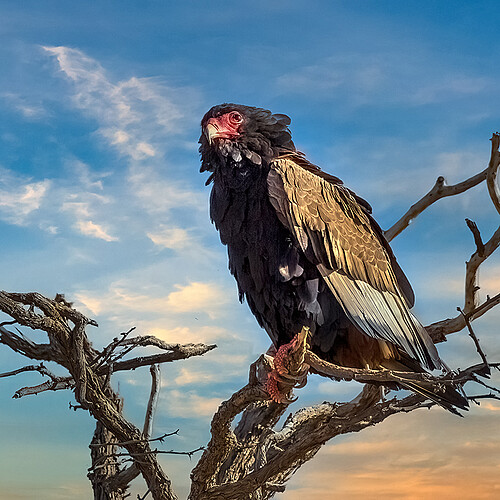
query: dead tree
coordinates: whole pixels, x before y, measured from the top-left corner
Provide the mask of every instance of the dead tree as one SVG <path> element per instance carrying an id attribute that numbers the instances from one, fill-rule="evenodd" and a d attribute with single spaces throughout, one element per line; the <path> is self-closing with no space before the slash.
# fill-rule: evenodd
<path id="1" fill-rule="evenodd" d="M 166 436 L 152 439 L 150 435 L 152 414 L 159 387 L 156 365 L 202 355 L 215 348 L 215 345 L 195 344 L 169 344 L 152 336 L 131 337 L 132 329 L 122 334 L 100 351 L 93 348 L 86 334 L 87 325 L 98 326 L 95 321 L 87 318 L 76 310 L 60 295 L 51 300 L 37 293 L 14 293 L 0 292 L 0 309 L 14 320 L 0 324 L 0 342 L 18 353 L 42 363 L 23 367 L 11 372 L 1 373 L 0 377 L 13 376 L 25 371 L 35 371 L 48 379 L 41 384 L 19 389 L 13 397 L 18 398 L 43 392 L 70 389 L 74 392 L 78 407 L 88 411 L 96 420 L 96 428 L 91 444 L 92 466 L 88 474 L 97 500 L 119 500 L 123 498 L 128 485 L 138 474 L 142 475 L 154 499 L 177 499 L 169 479 L 158 463 L 156 455 L 160 453 L 183 453 L 190 455 L 200 450 L 185 452 L 166 452 L 151 448 L 150 442 L 161 440 Z M 152 386 L 142 431 L 123 417 L 121 399 L 112 388 L 110 380 L 113 373 L 125 370 L 133 370 L 143 366 L 151 366 Z M 5 326 L 16 324 L 46 333 L 49 343 L 36 343 L 19 330 L 16 333 Z M 160 353 L 123 359 L 137 347 L 156 346 Z M 67 370 L 68 376 L 55 376 L 42 362 L 55 362 Z M 132 460 L 132 464 L 124 469 L 119 460 L 124 454 Z M 127 453 L 118 453 L 117 447 L 123 448 Z"/>
<path id="2" fill-rule="evenodd" d="M 500 363 L 489 363 L 472 328 L 472 322 L 500 303 L 500 293 L 478 303 L 478 267 L 500 246 L 500 226 L 485 243 L 475 223 L 467 221 L 477 248 L 466 265 L 465 302 L 456 317 L 440 321 L 426 327 L 435 343 L 446 341 L 446 336 L 467 328 L 480 357 L 479 364 L 436 378 L 430 375 L 384 370 L 351 369 L 324 362 L 307 349 L 307 333 L 305 329 L 291 361 L 290 372 L 299 375 L 311 367 L 317 372 L 331 378 L 356 381 L 365 384 L 357 399 L 346 403 L 326 403 L 302 409 L 289 416 L 279 429 L 278 423 L 292 400 L 279 403 L 271 401 L 261 381 L 272 368 L 272 359 L 264 355 L 250 366 L 249 383 L 221 404 L 211 423 L 212 437 L 191 476 L 192 484 L 190 499 L 264 500 L 285 489 L 286 482 L 299 467 L 312 458 L 326 442 L 339 435 L 358 431 L 381 422 L 391 415 L 434 405 L 416 393 L 403 398 L 381 399 L 378 384 L 418 378 L 432 379 L 437 389 L 448 384 L 462 386 L 471 380 L 487 390 L 469 397 L 473 401 L 486 398 L 500 399 L 500 391 L 483 381 Z M 205 354 L 217 346 L 200 344 L 168 344 L 152 336 L 131 337 L 132 329 L 122 334 L 100 351 L 94 348 L 87 337 L 86 327 L 98 325 L 77 311 L 60 295 L 51 300 L 37 293 L 0 293 L 0 309 L 13 320 L 0 324 L 0 342 L 14 351 L 40 363 L 4 373 L 0 377 L 13 376 L 25 371 L 36 371 L 47 379 L 41 384 L 19 389 L 13 397 L 17 398 L 42 392 L 68 389 L 73 391 L 79 407 L 89 412 L 96 420 L 96 428 L 91 445 L 92 466 L 89 473 L 96 500 L 124 499 L 129 482 L 141 474 L 153 499 L 176 499 L 169 479 L 158 463 L 158 453 L 181 453 L 191 455 L 197 451 L 175 452 L 152 449 L 151 443 L 167 437 L 151 438 L 151 417 L 158 390 L 157 365 Z M 500 159 L 498 134 L 493 134 L 490 164 L 480 173 L 456 185 L 448 186 L 440 176 L 434 187 L 385 233 L 389 241 L 407 227 L 411 220 L 440 198 L 459 194 L 485 181 L 493 204 L 500 215 L 500 195 L 496 180 Z M 151 368 L 152 386 L 142 431 L 123 417 L 121 400 L 110 384 L 113 372 L 133 369 L 147 365 Z M 15 324 L 46 333 L 49 342 L 36 342 L 16 328 Z M 56 363 L 68 370 L 68 376 L 56 376 L 45 367 L 43 361 Z M 127 358 L 136 348 L 149 346 L 159 349 L 157 354 Z M 292 390 L 294 384 L 284 381 L 280 389 Z M 123 456 L 132 463 L 124 467 Z M 233 423 L 239 415 L 239 420 L 233 431 Z"/>

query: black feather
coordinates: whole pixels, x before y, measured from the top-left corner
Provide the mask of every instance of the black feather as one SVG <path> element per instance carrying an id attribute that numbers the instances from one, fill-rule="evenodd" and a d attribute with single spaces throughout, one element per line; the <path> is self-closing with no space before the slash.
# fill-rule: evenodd
<path id="1" fill-rule="evenodd" d="M 445 368 L 427 332 L 409 310 L 414 301 L 413 292 L 380 228 L 371 215 L 371 205 L 343 185 L 340 179 L 324 172 L 296 150 L 291 137 L 289 117 L 254 107 L 226 103 L 211 108 L 202 120 L 202 133 L 210 120 L 222 120 L 226 114 L 237 111 L 243 118 L 236 134 L 217 138 L 210 144 L 205 133 L 200 136 L 201 170 L 211 172 L 207 183 L 213 182 L 210 204 L 210 216 L 219 232 L 222 243 L 227 245 L 230 271 L 237 281 L 240 300 L 245 299 L 258 322 L 267 331 L 276 347 L 288 342 L 305 326 L 311 329 L 311 348 L 324 359 L 345 366 L 379 368 L 401 362 L 408 370 L 421 372 L 425 369 Z M 431 385 L 409 382 L 405 386 L 434 400 L 453 413 L 468 406 L 462 393 L 450 387 L 441 392 Z"/>

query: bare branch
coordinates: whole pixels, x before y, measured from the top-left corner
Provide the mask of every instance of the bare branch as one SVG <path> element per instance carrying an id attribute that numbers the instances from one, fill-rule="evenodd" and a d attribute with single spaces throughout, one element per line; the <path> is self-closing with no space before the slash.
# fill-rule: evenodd
<path id="1" fill-rule="evenodd" d="M 500 137 L 499 133 L 494 133 L 491 139 L 492 144 L 490 162 L 487 171 L 487 185 L 490 197 L 498 213 L 500 214 L 500 193 L 497 180 L 498 170 L 500 163 L 500 152 L 499 154 Z"/>
<path id="2" fill-rule="evenodd" d="M 263 390 L 261 386 L 254 386 L 249 384 L 244 387 L 232 395 L 230 399 L 222 403 L 212 420 L 211 427 L 211 439 L 197 466 L 193 470 L 191 475 L 192 483 L 191 498 L 196 499 L 198 494 L 215 484 L 215 477 L 219 469 L 233 447 L 237 445 L 237 439 L 231 428 L 231 424 L 235 417 L 251 404 L 258 401 L 269 399 L 269 395 Z M 250 369 L 255 371 L 255 362 Z"/>
<path id="3" fill-rule="evenodd" d="M 488 373 L 489 371 L 489 365 L 487 361 L 485 353 L 483 351 L 480 346 L 479 340 L 475 334 L 475 333 L 469 320 L 467 317 L 460 308 L 456 308 L 461 314 L 464 318 L 467 328 L 469 332 L 469 335 L 472 339 L 475 345 L 477 351 L 482 360 L 483 364 L 488 368 Z"/>
<path id="4" fill-rule="evenodd" d="M 436 391 L 473 381 L 491 392 L 468 397 L 475 402 L 488 398 L 500 400 L 500 390 L 486 383 L 483 378 L 488 376 L 490 368 L 500 368 L 498 363 L 488 363 L 471 326 L 472 321 L 500 303 L 500 293 L 478 305 L 478 268 L 500 245 L 500 227 L 486 243 L 476 224 L 467 220 L 476 248 L 466 267 L 465 304 L 459 316 L 429 325 L 428 330 L 435 342 L 444 340 L 446 335 L 467 326 L 483 363 L 438 377 L 425 373 L 347 368 L 323 361 L 304 346 L 295 352 L 292 365 L 276 362 L 268 371 L 264 356 L 250 366 L 249 383 L 221 404 L 211 423 L 211 439 L 206 448 L 201 447 L 191 451 L 160 450 L 151 448 L 151 442 L 163 440 L 178 431 L 151 439 L 152 418 L 160 384 L 157 363 L 168 362 L 205 354 L 217 346 L 201 344 L 170 344 L 150 335 L 129 338 L 132 329 L 122 333 L 100 351 L 94 349 L 87 338 L 86 327 L 97 324 L 77 311 L 60 294 L 53 301 L 35 293 L 0 293 L 0 309 L 10 315 L 17 324 L 48 333 L 49 344 L 36 344 L 22 335 L 10 332 L 0 323 L 0 343 L 32 359 L 56 361 L 70 372 L 68 377 L 56 377 L 41 364 L 28 366 L 0 374 L 0 378 L 34 370 L 50 378 L 42 384 L 18 390 L 14 397 L 73 387 L 78 407 L 88 410 L 97 421 L 96 432 L 91 446 L 92 464 L 89 474 L 97 498 L 123 498 L 128 484 L 140 473 L 146 481 L 147 491 L 155 499 L 176 500 L 170 480 L 158 463 L 158 454 L 191 455 L 204 449 L 203 455 L 192 473 L 191 499 L 269 500 L 276 492 L 284 491 L 286 482 L 299 467 L 312 458 L 327 441 L 342 434 L 359 431 L 382 421 L 394 414 L 434 406 L 424 396 L 416 394 L 400 399 L 380 400 L 380 384 L 426 382 Z M 281 399 L 282 394 L 292 389 L 309 365 L 319 374 L 339 379 L 354 380 L 365 384 L 360 395 L 349 403 L 326 403 L 302 409 L 289 416 L 278 431 L 278 422 L 289 406 L 290 398 Z M 497 182 L 500 135 L 493 134 L 491 159 L 486 170 L 456 185 L 447 186 L 441 176 L 429 193 L 411 207 L 405 215 L 385 233 L 389 241 L 406 228 L 422 211 L 441 198 L 465 192 L 486 179 L 491 199 L 500 214 L 500 198 Z M 111 389 L 110 378 L 115 371 L 132 370 L 150 365 L 152 380 L 142 431 L 123 417 L 121 398 Z M 154 347 L 162 352 L 125 359 L 137 347 Z M 107 497 L 108 492 L 116 492 L 120 496 Z M 267 376 L 264 387 L 263 375 Z"/>
<path id="5" fill-rule="evenodd" d="M 157 347 L 163 350 L 176 352 L 177 351 L 181 352 L 185 351 L 191 347 L 201 346 L 205 344 L 180 344 L 176 343 L 174 344 L 168 343 L 154 336 L 150 335 L 146 335 L 125 339 L 122 343 L 122 345 L 132 345 L 135 347 L 145 347 L 152 346 Z M 214 344 L 210 345 L 211 349 L 218 347 Z"/>
<path id="6" fill-rule="evenodd" d="M 433 323 L 426 328 L 435 343 L 446 341 L 446 335 L 457 332 L 466 327 L 466 319 L 471 321 L 478 318 L 500 303 L 500 293 L 492 298 L 488 297 L 486 301 L 478 306 L 478 267 L 500 246 L 500 226 L 486 244 L 482 240 L 479 230 L 474 222 L 466 219 L 467 225 L 473 234 L 477 250 L 466 264 L 465 295 L 465 303 L 463 308 L 464 316 L 460 315 Z M 411 222 L 417 216 L 436 201 L 444 197 L 460 194 L 486 180 L 491 200 L 500 214 L 500 194 L 497 181 L 497 176 L 500 163 L 500 155 L 499 151 L 500 135 L 496 132 L 491 139 L 491 153 L 488 167 L 481 172 L 455 185 L 446 186 L 444 177 L 439 177 L 431 190 L 408 210 L 406 214 L 384 233 L 386 239 L 390 241 L 404 230 Z"/>
<path id="7" fill-rule="evenodd" d="M 152 430 L 152 424 L 154 411 L 158 398 L 159 394 L 160 380 L 160 370 L 159 365 L 154 364 L 150 366 L 150 371 L 152 380 L 151 387 L 150 395 L 147 407 L 143 429 L 143 434 L 146 439 L 150 438 Z"/>
<path id="8" fill-rule="evenodd" d="M 431 205 L 442 198 L 455 195 L 460 194 L 474 187 L 484 181 L 487 177 L 488 167 L 481 172 L 457 184 L 448 186 L 445 183 L 445 178 L 441 176 L 437 179 L 435 184 L 429 192 L 412 206 L 393 226 L 384 232 L 385 237 L 389 242 L 402 232 L 416 217 Z"/>
<path id="9" fill-rule="evenodd" d="M 166 438 L 174 435 L 178 435 L 180 429 L 169 433 L 165 433 L 159 437 L 153 438 L 147 438 L 135 440 L 124 442 L 116 442 L 115 445 L 117 446 L 124 447 L 131 444 L 135 444 L 147 442 L 151 443 L 156 441 L 163 442 Z M 90 444 L 89 447 L 98 447 L 107 446 L 107 443 L 102 444 L 98 443 L 96 444 Z"/>
<path id="10" fill-rule="evenodd" d="M 372 405 L 373 391 L 369 391 L 357 402 L 345 403 L 340 405 L 327 403 L 300 410 L 288 420 L 282 432 L 270 434 L 265 464 L 238 480 L 210 488 L 206 491 L 192 488 L 189 498 L 199 500 L 231 499 L 235 500 L 255 498 L 269 498 L 270 495 L 254 497 L 253 493 L 267 484 L 282 484 L 294 470 L 311 458 L 325 442 L 338 435 L 350 432 L 356 432 L 381 421 L 394 413 L 411 411 L 421 404 L 421 396 L 413 395 L 401 400 L 391 400 Z"/>
<path id="11" fill-rule="evenodd" d="M 200 356 L 216 348 L 216 345 L 194 344 L 187 344 L 183 345 L 177 344 L 176 350 L 172 352 L 135 358 L 118 362 L 113 364 L 113 371 L 135 370 L 137 368 L 144 366 L 149 366 L 153 364 L 159 364 L 188 358 L 194 356 Z M 102 366 L 98 373 L 100 373 L 104 371 Z"/>
<path id="12" fill-rule="evenodd" d="M 31 365 L 19 368 L 19 369 L 8 372 L 0 373 L 0 378 L 14 376 L 24 372 L 35 371 L 39 373 L 43 376 L 47 376 L 51 379 L 41 384 L 35 386 L 22 388 L 15 392 L 13 398 L 17 399 L 27 395 L 33 395 L 49 390 L 55 391 L 72 388 L 74 384 L 71 377 L 64 377 L 56 376 L 51 372 L 42 364 L 38 365 Z"/>
<path id="13" fill-rule="evenodd" d="M 76 398 L 84 408 L 87 404 L 86 396 L 87 380 L 87 362 L 85 350 L 85 330 L 86 322 L 79 321 L 72 330 L 72 343 L 74 350 L 76 363 L 75 364 L 74 373 L 76 384 L 75 388 L 76 390 Z"/>
<path id="14" fill-rule="evenodd" d="M 36 330 L 43 330 L 48 334 L 49 342 L 43 354 L 68 369 L 70 377 L 54 378 L 38 386 L 23 388 L 16 392 L 15 397 L 63 388 L 74 387 L 76 400 L 83 407 L 89 410 L 101 427 L 105 428 L 113 442 L 109 445 L 118 442 L 123 443 L 129 455 L 142 458 L 134 461 L 135 466 L 142 474 L 154 498 L 172 500 L 176 499 L 169 479 L 163 471 L 150 448 L 149 442 L 143 439 L 142 432 L 123 417 L 118 398 L 109 385 L 109 377 L 113 370 L 132 369 L 154 363 L 186 358 L 206 353 L 215 347 L 201 344 L 176 345 L 174 350 L 156 355 L 142 357 L 116 362 L 105 363 L 96 370 L 92 368 L 92 363 L 104 357 L 93 348 L 87 338 L 84 327 L 89 324 L 96 325 L 94 321 L 87 318 L 72 308 L 70 303 L 64 300 L 51 300 L 36 293 L 25 294 L 0 292 L 0 309 L 11 316 L 20 324 Z M 27 355 L 33 354 L 36 360 L 40 355 L 40 347 L 15 334 L 12 334 L 2 327 L 1 334 L 2 343 Z M 102 475 L 92 476 L 93 486 L 104 486 Z M 104 467 L 108 474 L 113 473 L 115 478 L 120 475 L 115 465 Z M 135 470 L 120 476 L 119 480 L 136 475 Z M 110 481 L 105 488 L 111 487 Z M 127 486 L 122 483 L 117 486 Z"/>
<path id="15" fill-rule="evenodd" d="M 460 331 L 467 326 L 467 320 L 472 321 L 480 317 L 488 311 L 500 303 L 500 293 L 493 297 L 489 297 L 481 304 L 477 305 L 479 288 L 478 281 L 478 273 L 480 265 L 500 246 L 500 226 L 486 243 L 481 245 L 478 240 L 482 243 L 482 239 L 476 225 L 472 224 L 475 229 L 471 228 L 471 224 L 467 223 L 472 232 L 473 232 L 476 244 L 476 250 L 466 264 L 465 289 L 465 303 L 462 311 L 457 317 L 445 319 L 425 327 L 435 344 L 446 340 L 446 335 Z"/>
<path id="16" fill-rule="evenodd" d="M 446 336 L 450 334 L 458 332 L 465 328 L 466 324 L 464 316 L 461 314 L 455 317 L 439 321 L 425 327 L 432 339 L 434 343 L 446 341 Z M 492 297 L 488 297 L 486 301 L 479 305 L 466 315 L 471 321 L 477 319 L 494 307 L 500 303 L 500 293 Z"/>
<path id="17" fill-rule="evenodd" d="M 44 361 L 56 361 L 57 357 L 54 355 L 53 350 L 50 344 L 37 344 L 26 338 L 9 331 L 2 326 L 0 326 L 0 342 L 15 351 L 29 358 Z"/>
<path id="18" fill-rule="evenodd" d="M 25 387 L 20 389 L 16 391 L 12 397 L 16 399 L 29 395 L 36 395 L 42 392 L 49 391 L 53 391 L 69 389 L 74 387 L 73 382 L 70 378 L 64 378 L 56 377 L 61 380 L 49 380 L 41 384 L 35 386 Z"/>
<path id="19" fill-rule="evenodd" d="M 362 383 L 385 382 L 398 382 L 411 380 L 420 381 L 430 381 L 434 378 L 427 373 L 401 372 L 382 369 L 380 370 L 364 369 L 350 368 L 344 367 L 330 363 L 320 358 L 311 351 L 307 351 L 306 356 L 306 362 L 316 371 L 325 376 L 346 380 L 354 380 Z"/>
<path id="20" fill-rule="evenodd" d="M 109 458 L 116 457 L 124 457 L 139 458 L 147 456 L 160 454 L 177 455 L 183 455 L 191 457 L 196 453 L 200 451 L 204 450 L 204 447 L 199 447 L 195 449 L 190 451 L 163 450 L 159 450 L 157 449 L 145 451 L 141 453 L 130 453 L 126 452 L 120 453 L 111 453 L 106 455 L 102 455 L 101 458 L 102 461 Z M 89 470 L 93 470 L 99 467 L 100 463 L 94 463 Z"/>
<path id="21" fill-rule="evenodd" d="M 488 393 L 490 394 L 478 395 L 468 396 L 468 399 L 472 401 L 478 405 L 479 407 L 480 403 L 478 401 L 478 400 L 483 399 L 493 399 L 500 400 L 500 396 L 497 395 L 492 393 Z"/>
<path id="22" fill-rule="evenodd" d="M 8 372 L 0 373 L 0 378 L 14 376 L 20 373 L 26 372 L 29 371 L 36 371 L 40 373 L 42 375 L 48 375 L 48 373 L 50 373 L 43 364 L 39 364 L 41 365 L 33 365 L 25 366 L 16 370 Z"/>
<path id="23" fill-rule="evenodd" d="M 382 369 L 378 370 L 346 368 L 324 361 L 311 351 L 307 351 L 306 356 L 306 362 L 320 374 L 326 376 L 346 380 L 354 380 L 363 383 L 406 383 L 410 381 L 433 382 L 437 388 L 440 385 L 448 385 L 453 386 L 462 385 L 468 381 L 477 381 L 476 375 L 488 376 L 490 372 L 490 365 L 486 361 L 486 357 L 480 348 L 476 335 L 472 332 L 471 336 L 478 347 L 478 351 L 481 355 L 483 363 L 455 372 L 449 372 L 441 376 L 437 377 L 424 372 L 421 373 L 386 370 Z M 498 364 L 493 364 L 491 366 L 495 366 Z"/>
<path id="24" fill-rule="evenodd" d="M 484 254 L 484 244 L 479 230 L 475 222 L 471 220 L 466 218 L 465 220 L 468 227 L 471 231 L 473 233 L 474 239 L 476 246 L 476 251 L 481 258 Z"/>
<path id="25" fill-rule="evenodd" d="M 132 327 L 126 332 L 122 332 L 120 338 L 114 338 L 112 342 L 102 350 L 95 359 L 92 364 L 93 366 L 99 360 L 99 364 L 95 367 L 96 370 L 100 368 L 103 364 L 109 360 L 115 350 L 124 340 L 131 332 L 135 330 L 136 327 Z"/>

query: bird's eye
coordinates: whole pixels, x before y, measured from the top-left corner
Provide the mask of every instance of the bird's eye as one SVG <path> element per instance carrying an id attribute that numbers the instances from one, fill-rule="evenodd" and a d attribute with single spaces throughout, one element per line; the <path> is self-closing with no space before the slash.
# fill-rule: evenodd
<path id="1" fill-rule="evenodd" d="M 243 121 L 243 117 L 240 113 L 236 112 L 232 112 L 229 116 L 230 121 L 233 123 L 238 124 L 242 122 Z"/>

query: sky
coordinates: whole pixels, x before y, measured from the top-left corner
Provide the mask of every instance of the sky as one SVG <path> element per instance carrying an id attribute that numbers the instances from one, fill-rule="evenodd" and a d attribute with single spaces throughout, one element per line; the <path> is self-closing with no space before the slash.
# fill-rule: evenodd
<path id="1" fill-rule="evenodd" d="M 155 418 L 154 434 L 181 429 L 165 448 L 188 451 L 208 442 L 210 419 L 218 404 L 246 383 L 249 365 L 270 345 L 245 305 L 238 304 L 235 282 L 227 270 L 226 252 L 209 220 L 206 175 L 199 174 L 199 120 L 210 107 L 221 102 L 238 102 L 290 115 L 294 142 L 312 161 L 339 178 L 371 203 L 380 226 L 388 228 L 443 175 L 451 185 L 481 171 L 488 163 L 491 133 L 500 129 L 497 96 L 500 78 L 497 2 L 399 1 L 255 0 L 251 2 L 206 1 L 140 1 L 26 2 L 0 1 L 0 288 L 10 291 L 38 291 L 50 297 L 60 292 L 100 325 L 87 331 L 98 348 L 134 325 L 139 334 L 153 334 L 166 341 L 217 343 L 218 348 L 203 357 L 162 366 L 162 391 Z M 438 408 L 394 416 L 373 428 L 332 441 L 292 478 L 281 498 L 289 500 L 400 498 L 487 499 L 500 496 L 499 403 L 493 401 L 474 406 L 462 420 Z M 11 400 L 17 388 L 41 381 L 34 374 L 25 374 L 0 381 L 0 499 L 86 499 L 92 496 L 86 476 L 93 423 L 88 414 L 68 410 L 71 393 L 58 392 Z M 392 245 L 418 296 L 415 311 L 425 325 L 454 315 L 463 302 L 464 264 L 475 248 L 463 218 L 474 219 L 486 240 L 500 223 L 483 184 L 461 196 L 442 200 L 423 213 Z M 114 385 L 125 399 L 125 415 L 140 427 L 149 393 L 148 369 L 115 376 Z M 318 402 L 350 400 L 361 387 L 312 376 L 291 410 Z M 438 349 L 451 368 L 463 367 L 479 361 L 469 337 L 461 331 Z M 490 360 L 500 360 L 499 309 L 476 322 L 475 327 Z M 194 457 L 161 457 L 161 462 L 181 498 L 186 498 Z M 481 271 L 481 297 L 500 291 L 500 255 L 494 255 Z M 0 345 L 1 371 L 13 370 L 27 362 Z M 134 482 L 132 495 L 146 492 L 142 482 Z M 44 341 L 41 333 L 32 332 L 33 340 Z M 469 387 L 471 395 L 484 392 L 478 387 Z"/>

